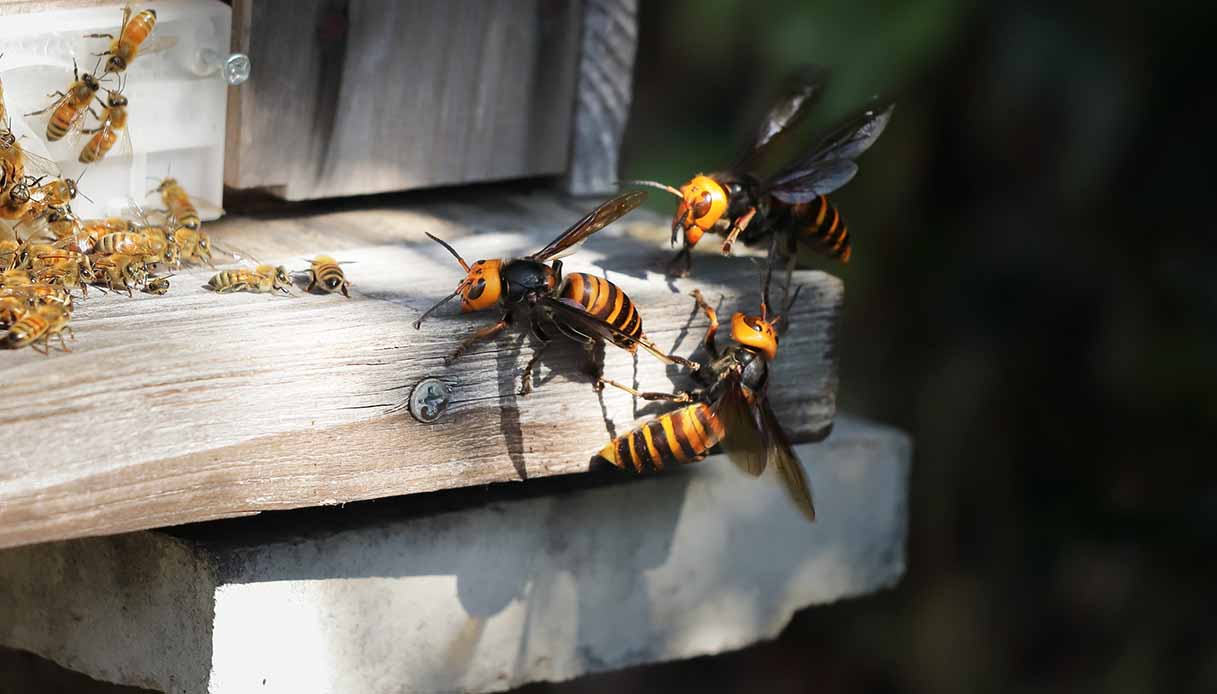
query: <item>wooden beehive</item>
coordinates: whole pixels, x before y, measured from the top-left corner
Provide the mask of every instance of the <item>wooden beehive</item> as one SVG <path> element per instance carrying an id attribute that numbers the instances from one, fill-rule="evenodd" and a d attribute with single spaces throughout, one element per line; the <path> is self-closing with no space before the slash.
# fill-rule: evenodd
<path id="1" fill-rule="evenodd" d="M 225 184 L 234 188 L 266 188 L 287 200 L 311 199 L 520 178 L 564 176 L 570 192 L 606 192 L 615 176 L 617 151 L 628 110 L 635 37 L 634 0 L 478 0 L 378 2 L 365 0 L 338 3 L 321 0 L 281 3 L 235 0 L 233 48 L 251 56 L 254 77 L 231 95 Z"/>

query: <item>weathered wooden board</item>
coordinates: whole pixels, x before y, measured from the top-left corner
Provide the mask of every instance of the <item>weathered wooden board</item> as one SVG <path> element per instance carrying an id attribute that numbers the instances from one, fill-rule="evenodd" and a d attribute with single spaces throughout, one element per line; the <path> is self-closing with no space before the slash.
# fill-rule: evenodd
<path id="1" fill-rule="evenodd" d="M 415 331 L 411 322 L 464 275 L 446 251 L 422 236 L 426 230 L 450 239 L 470 259 L 519 255 L 535 250 L 597 202 L 572 202 L 544 192 L 429 197 L 410 206 L 262 218 L 233 218 L 209 227 L 219 244 L 300 270 L 304 257 L 326 251 L 347 262 L 354 295 L 215 295 L 201 288 L 211 270 L 181 271 L 166 297 L 89 296 L 72 320 L 77 336 L 72 353 L 0 352 L 0 441 L 0 546 L 169 525 L 199 520 L 581 471 L 609 435 L 657 408 L 616 391 L 597 396 L 584 373 L 584 350 L 568 340 L 555 343 L 541 362 L 538 390 L 527 397 L 516 396 L 519 373 L 533 351 L 522 333 L 508 333 L 445 369 L 442 360 L 459 338 L 494 317 L 462 315 L 452 304 Z M 567 270 L 600 273 L 623 287 L 642 309 L 645 331 L 660 345 L 686 355 L 694 350 L 706 326 L 687 293 L 698 286 L 726 312 L 757 307 L 758 275 L 751 262 L 699 255 L 695 277 L 671 283 L 658 271 L 669 258 L 664 224 L 652 215 L 637 213 L 592 238 L 585 249 L 565 260 Z M 819 272 L 800 272 L 805 288 L 782 346 L 773 392 L 775 407 L 797 440 L 824 435 L 832 423 L 836 376 L 831 345 L 834 318 L 842 297 L 840 281 Z M 454 403 L 439 422 L 428 426 L 393 408 L 404 402 L 415 383 L 432 375 L 454 384 Z M 651 389 L 670 388 L 672 371 L 650 356 L 609 349 L 606 374 Z"/>
<path id="2" fill-rule="evenodd" d="M 72 9 L 83 7 L 110 6 L 121 6 L 126 4 L 126 0 L 5 0 L 0 3 L 0 14 L 18 14 L 53 10 Z"/>
<path id="3" fill-rule="evenodd" d="M 584 18 L 573 128 L 574 132 L 568 170 L 564 180 L 568 192 L 579 195 L 613 191 L 618 178 L 619 154 L 631 103 L 633 70 L 637 43 L 637 0 L 585 0 Z"/>
<path id="4" fill-rule="evenodd" d="M 822 513 L 812 525 L 790 505 L 772 467 L 759 479 L 748 478 L 721 456 L 650 478 L 630 480 L 610 473 L 473 491 L 419 495 L 331 509 L 312 509 L 181 527 L 169 535 L 158 530 L 0 550 L 0 692 L 97 692 L 79 685 L 54 688 L 4 648 L 26 650 L 95 678 L 180 694 L 379 694 L 504 691 L 535 681 L 558 681 L 599 671 L 724 652 L 778 636 L 796 610 L 888 587 L 904 572 L 911 444 L 907 436 L 893 430 L 843 416 L 828 441 L 797 446 Z"/>
<path id="5" fill-rule="evenodd" d="M 382 192 L 457 183 L 560 174 L 567 169 L 583 3 L 546 0 L 453 1 L 314 0 L 280 3 L 235 0 L 234 5 L 234 49 L 249 53 L 253 66 L 252 79 L 231 94 L 225 184 L 237 188 L 268 187 L 286 199 L 306 199 Z"/>

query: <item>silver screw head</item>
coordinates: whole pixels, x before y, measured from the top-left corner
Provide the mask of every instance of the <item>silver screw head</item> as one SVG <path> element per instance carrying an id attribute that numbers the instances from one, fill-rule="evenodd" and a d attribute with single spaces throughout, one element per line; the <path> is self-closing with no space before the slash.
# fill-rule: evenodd
<path id="1" fill-rule="evenodd" d="M 241 53 L 233 53 L 226 58 L 223 64 L 223 74 L 226 81 L 229 85 L 234 86 L 242 84 L 250 77 L 252 67 L 250 59 L 248 55 Z"/>
<path id="2" fill-rule="evenodd" d="M 425 423 L 432 423 L 437 421 L 448 405 L 451 398 L 451 388 L 442 380 L 435 378 L 427 378 L 417 384 L 411 392 L 409 404 L 409 409 L 412 415 L 419 421 Z"/>

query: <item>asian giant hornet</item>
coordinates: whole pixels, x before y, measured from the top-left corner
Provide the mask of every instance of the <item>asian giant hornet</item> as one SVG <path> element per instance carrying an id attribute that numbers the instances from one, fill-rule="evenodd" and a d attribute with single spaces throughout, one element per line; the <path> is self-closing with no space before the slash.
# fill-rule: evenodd
<path id="1" fill-rule="evenodd" d="M 523 258 L 479 260 L 470 265 L 449 244 L 434 236 L 427 234 L 451 253 L 467 274 L 452 293 L 427 310 L 414 324 L 417 330 L 427 316 L 451 299 L 460 296 L 462 312 L 473 312 L 496 308 L 502 312 L 499 321 L 465 338 L 444 362 L 450 365 L 476 343 L 491 338 L 512 325 L 518 314 L 526 315 L 532 332 L 542 343 L 524 369 L 521 395 L 531 392 L 532 371 L 555 330 L 590 347 L 606 341 L 634 353 L 640 346 L 666 363 L 676 363 L 695 369 L 697 365 L 679 357 L 667 354 L 645 336 L 638 308 L 619 287 L 599 277 L 580 273 L 562 274 L 560 257 L 593 234 L 637 207 L 646 197 L 646 191 L 632 191 L 618 196 L 602 204 L 566 230 L 543 249 Z M 596 364 L 597 377 L 602 365 Z"/>
<path id="2" fill-rule="evenodd" d="M 771 266 L 764 276 L 759 316 L 735 312 L 730 321 L 730 334 L 734 344 L 720 351 L 715 339 L 719 325 L 716 312 L 696 289 L 693 293 L 696 303 L 710 321 L 702 343 L 712 363 L 694 375 L 703 387 L 692 391 L 672 393 L 641 392 L 607 379 L 601 381 L 647 400 L 663 400 L 685 404 L 681 409 L 668 412 L 609 442 L 592 460 L 643 473 L 703 459 L 715 445 L 722 443 L 730 458 L 750 476 L 759 476 L 769 464 L 776 468 L 793 503 L 810 521 L 816 519 L 811 489 L 803 469 L 767 399 L 770 365 L 776 357 L 779 337 L 777 327 L 797 298 L 797 289 L 780 315 L 768 315 L 768 288 Z"/>
<path id="3" fill-rule="evenodd" d="M 892 104 L 867 108 L 821 139 L 815 146 L 772 176 L 764 177 L 754 172 L 781 135 L 803 119 L 822 92 L 823 74 L 818 71 L 797 81 L 768 113 L 749 151 L 728 169 L 710 174 L 699 173 L 678 189 L 656 181 L 630 181 L 625 183 L 650 186 L 670 193 L 680 200 L 671 228 L 671 242 L 675 245 L 678 233 L 683 234 L 683 247 L 669 267 L 670 274 L 687 275 L 692 263 L 691 250 L 707 232 L 714 231 L 725 235 L 721 250 L 727 255 L 737 239 L 748 245 L 781 241 L 770 249 L 780 251 L 787 257 L 790 271 L 800 244 L 847 263 L 851 253 L 847 227 L 838 210 L 824 197 L 849 182 L 859 170 L 854 160 L 878 139 L 892 114 Z"/>

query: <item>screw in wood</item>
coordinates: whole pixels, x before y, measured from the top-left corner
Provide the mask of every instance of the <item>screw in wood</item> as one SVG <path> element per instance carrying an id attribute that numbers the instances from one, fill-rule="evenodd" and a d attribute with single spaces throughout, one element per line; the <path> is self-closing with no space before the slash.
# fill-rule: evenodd
<path id="1" fill-rule="evenodd" d="M 451 389 L 448 384 L 438 378 L 427 378 L 417 384 L 411 392 L 409 403 L 409 409 L 412 415 L 419 421 L 423 423 L 432 423 L 437 421 L 449 404 L 451 396 Z"/>
<path id="2" fill-rule="evenodd" d="M 203 48 L 198 53 L 194 72 L 200 76 L 206 76 L 217 73 L 221 73 L 226 82 L 232 86 L 237 86 L 245 82 L 251 74 L 252 66 L 248 55 L 241 53 L 232 53 L 224 56 L 210 48 Z"/>

